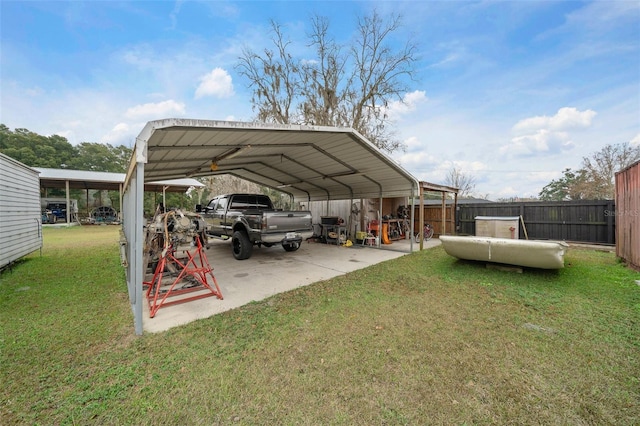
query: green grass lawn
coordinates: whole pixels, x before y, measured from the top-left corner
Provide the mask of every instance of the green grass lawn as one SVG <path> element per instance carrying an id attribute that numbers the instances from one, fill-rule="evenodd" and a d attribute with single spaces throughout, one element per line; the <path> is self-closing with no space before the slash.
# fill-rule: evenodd
<path id="1" fill-rule="evenodd" d="M 134 335 L 133 320 L 118 251 L 118 226 L 45 229 L 43 254 L 34 253 L 0 276 L 0 423 L 5 424 L 413 424 L 640 424 L 640 297 L 639 274 L 626 268 L 610 253 L 571 249 L 565 258 L 568 267 L 559 271 L 526 270 L 523 274 L 487 269 L 483 264 L 458 261 L 437 247 L 283 294 L 158 334 Z"/>

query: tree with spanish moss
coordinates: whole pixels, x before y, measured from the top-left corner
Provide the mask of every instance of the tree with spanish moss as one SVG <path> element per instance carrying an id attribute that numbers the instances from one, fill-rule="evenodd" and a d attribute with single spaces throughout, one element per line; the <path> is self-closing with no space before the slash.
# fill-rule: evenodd
<path id="1" fill-rule="evenodd" d="M 319 16 L 313 17 L 307 43 L 315 54 L 315 58 L 297 58 L 292 52 L 292 42 L 287 38 L 281 25 L 271 20 L 273 50 L 266 47 L 261 55 L 249 49 L 244 50 L 235 69 L 246 79 L 251 90 L 253 107 L 259 121 L 284 124 L 299 124 L 344 127 L 353 128 L 383 150 L 391 152 L 404 147 L 395 137 L 388 112 L 390 103 L 395 101 L 402 102 L 415 76 L 416 46 L 411 40 L 405 40 L 396 45 L 392 43 L 395 35 L 402 26 L 400 17 L 395 15 L 384 18 L 374 11 L 371 15 L 358 18 L 356 36 L 349 45 L 341 45 L 331 36 L 329 19 Z"/>

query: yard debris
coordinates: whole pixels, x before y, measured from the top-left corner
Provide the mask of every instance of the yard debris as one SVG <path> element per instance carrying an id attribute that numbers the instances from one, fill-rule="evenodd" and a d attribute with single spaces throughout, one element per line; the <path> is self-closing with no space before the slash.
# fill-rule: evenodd
<path id="1" fill-rule="evenodd" d="M 538 331 L 542 331 L 546 333 L 555 333 L 556 331 L 552 328 L 548 328 L 542 327 L 538 325 L 528 322 L 523 324 L 522 323 L 522 328 L 526 328 L 528 330 Z"/>
<path id="2" fill-rule="evenodd" d="M 547 328 L 534 324 L 530 323 L 526 323 L 522 325 L 523 328 L 536 331 L 540 331 L 550 333 L 555 333 L 555 330 L 551 328 Z"/>

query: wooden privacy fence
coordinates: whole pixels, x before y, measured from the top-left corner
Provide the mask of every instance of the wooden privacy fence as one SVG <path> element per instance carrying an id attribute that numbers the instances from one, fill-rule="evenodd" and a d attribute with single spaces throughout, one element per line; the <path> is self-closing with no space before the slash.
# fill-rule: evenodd
<path id="1" fill-rule="evenodd" d="M 615 244 L 615 204 L 613 200 L 582 200 L 578 201 L 554 202 L 527 202 L 459 204 L 456 221 L 458 235 L 475 235 L 475 217 L 480 216 L 522 216 L 526 230 L 529 239 L 544 240 L 558 240 L 576 242 L 604 244 Z M 524 239 L 525 235 L 521 222 L 519 228 L 519 238 Z"/>
<path id="2" fill-rule="evenodd" d="M 598 200 L 555 202 L 546 202 L 540 201 L 500 203 L 487 202 L 481 203 L 458 203 L 457 212 L 453 212 L 452 200 L 447 200 L 445 211 L 445 230 L 442 229 L 442 220 L 443 210 L 440 202 L 424 205 L 424 222 L 433 225 L 435 237 L 444 234 L 475 235 L 476 216 L 492 216 L 509 217 L 522 216 L 529 239 L 554 240 L 612 245 L 616 243 L 616 221 L 621 219 L 613 200 Z M 318 221 L 321 216 L 332 215 L 348 218 L 352 202 L 348 201 L 339 204 L 332 201 L 328 208 L 324 203 L 321 209 L 314 210 L 316 202 L 308 203 Z M 365 205 L 361 214 L 367 216 L 369 220 L 377 218 L 375 211 L 378 207 Z M 390 200 L 383 200 L 383 213 L 394 213 L 398 207 Z M 416 205 L 414 215 L 414 229 L 416 233 L 419 228 L 419 207 Z M 628 212 L 625 220 L 630 223 L 635 218 L 635 230 L 637 230 L 639 217 L 632 218 Z M 526 238 L 522 224 L 519 222 L 519 238 Z M 640 208 L 636 203 L 635 207 L 629 207 L 628 211 L 637 213 Z M 638 203 L 638 196 L 631 194 L 629 199 Z M 353 224 L 352 229 L 362 230 L 367 228 Z M 636 244 L 640 239 L 634 234 Z"/>
<path id="3" fill-rule="evenodd" d="M 452 214 L 452 205 L 447 205 L 445 209 L 445 230 L 443 233 L 442 224 L 442 215 L 443 211 L 441 205 L 428 205 L 424 207 L 424 222 L 429 224 L 433 227 L 435 236 L 439 236 L 443 234 L 452 235 L 455 233 L 455 218 Z M 414 216 L 414 232 L 418 232 L 419 212 L 419 206 L 416 206 Z"/>
<path id="4" fill-rule="evenodd" d="M 640 161 L 633 164 L 615 175 L 616 204 L 616 209 L 613 214 L 616 221 L 616 255 L 626 261 L 635 269 L 640 270 Z"/>

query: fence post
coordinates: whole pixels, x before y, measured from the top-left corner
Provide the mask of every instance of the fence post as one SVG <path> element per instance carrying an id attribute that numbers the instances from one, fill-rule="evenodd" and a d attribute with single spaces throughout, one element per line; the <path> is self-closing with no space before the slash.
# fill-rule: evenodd
<path id="1" fill-rule="evenodd" d="M 611 200 L 607 201 L 606 209 L 605 213 L 607 222 L 607 244 L 614 244 L 615 240 L 614 239 L 614 219 L 615 217 L 613 213 L 614 204 Z"/>
<path id="2" fill-rule="evenodd" d="M 519 206 L 519 215 L 521 219 L 522 223 L 522 228 L 519 232 L 519 234 L 518 238 L 522 238 L 520 236 L 520 234 L 524 235 L 524 229 L 526 225 L 525 218 L 525 206 L 524 202 L 521 202 Z"/>

